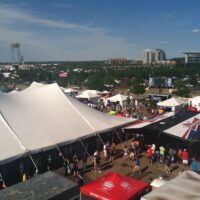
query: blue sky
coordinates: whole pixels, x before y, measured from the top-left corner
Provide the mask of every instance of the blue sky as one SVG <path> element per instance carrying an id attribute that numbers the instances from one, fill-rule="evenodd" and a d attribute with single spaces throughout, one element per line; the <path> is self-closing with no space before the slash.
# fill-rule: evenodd
<path id="1" fill-rule="evenodd" d="M 183 56 L 182 52 L 187 50 L 200 51 L 200 11 L 199 13 L 200 4 L 200 0 L 53 0 L 0 0 L 0 61 L 10 61 L 10 44 L 16 42 L 20 42 L 21 46 L 21 53 L 23 54 L 25 61 L 65 60 L 101 60 L 110 57 L 124 57 L 128 59 L 141 59 L 144 49 L 148 49 L 163 48 L 166 52 L 168 58 Z"/>

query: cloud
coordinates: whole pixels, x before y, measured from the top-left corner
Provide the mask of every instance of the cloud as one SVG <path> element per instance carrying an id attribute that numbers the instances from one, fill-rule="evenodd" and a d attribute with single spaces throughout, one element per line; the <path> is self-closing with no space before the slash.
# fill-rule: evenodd
<path id="1" fill-rule="evenodd" d="M 95 31 L 96 29 L 97 28 L 93 28 L 87 25 L 82 25 L 74 23 L 70 23 L 63 21 L 54 20 L 48 19 L 39 18 L 35 16 L 25 12 L 24 10 L 10 8 L 7 6 L 0 4 L 0 23 L 17 23 L 22 22 L 28 24 L 34 24 L 38 26 L 55 28 L 60 29 L 75 29 L 81 31 Z"/>
<path id="2" fill-rule="evenodd" d="M 167 41 L 162 41 L 158 43 L 162 44 L 169 44 L 169 42 Z"/>
<path id="3" fill-rule="evenodd" d="M 70 4 L 67 4 L 59 2 L 57 2 L 53 4 L 54 7 L 63 8 L 64 9 L 68 9 L 74 7 Z"/>
<path id="4" fill-rule="evenodd" d="M 199 33 L 200 31 L 200 29 L 194 29 L 193 28 L 192 33 Z"/>
<path id="5" fill-rule="evenodd" d="M 100 27 L 95 27 L 95 21 L 96 17 L 93 17 L 89 23 L 81 24 L 72 22 L 68 22 L 65 20 L 46 19 L 45 17 L 41 17 L 39 13 L 36 14 L 29 10 L 7 5 L 0 4 L 0 51 L 5 53 L 0 55 L 0 60 L 10 60 L 10 45 L 14 42 L 20 42 L 21 46 L 21 51 L 25 59 L 34 61 L 41 60 L 89 60 L 104 59 L 117 56 L 127 57 L 128 54 L 132 58 L 131 47 L 127 46 L 127 42 L 124 38 L 113 35 L 111 30 Z"/>

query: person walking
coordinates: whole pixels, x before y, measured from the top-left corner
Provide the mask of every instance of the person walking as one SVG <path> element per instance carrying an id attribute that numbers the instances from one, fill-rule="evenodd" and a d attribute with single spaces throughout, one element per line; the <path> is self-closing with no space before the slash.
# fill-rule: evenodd
<path id="1" fill-rule="evenodd" d="M 49 154 L 47 158 L 47 171 L 48 171 L 52 169 L 52 156 Z"/>
<path id="2" fill-rule="evenodd" d="M 149 145 L 149 147 L 147 151 L 148 161 L 148 165 L 152 165 L 152 161 L 153 151 L 151 145 Z"/>
<path id="3" fill-rule="evenodd" d="M 78 173 L 79 169 L 78 165 L 79 163 L 77 155 L 75 154 L 73 157 L 73 169 L 74 173 L 73 171 L 74 175 L 75 177 L 77 173 Z"/>
<path id="4" fill-rule="evenodd" d="M 198 172 L 198 168 L 199 168 L 198 164 L 196 160 L 196 158 L 192 158 L 191 170 L 195 172 Z"/>
<path id="5" fill-rule="evenodd" d="M 185 148 L 184 151 L 182 153 L 182 161 L 184 166 L 186 167 L 188 164 L 188 160 L 189 156 L 187 151 Z"/>
<path id="6" fill-rule="evenodd" d="M 95 151 L 93 158 L 93 167 L 95 172 L 97 172 L 97 157 L 98 151 Z"/>
<path id="7" fill-rule="evenodd" d="M 171 172 L 171 161 L 172 163 L 171 158 L 172 157 L 168 156 L 167 161 L 166 167 L 167 169 L 167 174 L 169 174 L 170 176 Z"/>
<path id="8" fill-rule="evenodd" d="M 112 163 L 115 157 L 115 143 L 112 143 L 110 151 L 110 160 Z"/>
<path id="9" fill-rule="evenodd" d="M 68 159 L 66 158 L 64 158 L 63 167 L 64 165 L 65 173 L 65 178 L 66 176 L 71 174 L 70 164 Z"/>
<path id="10" fill-rule="evenodd" d="M 101 159 L 99 151 L 96 156 L 96 164 L 98 173 L 99 173 L 103 172 L 101 170 Z"/>
<path id="11" fill-rule="evenodd" d="M 86 152 L 84 151 L 81 156 L 82 162 L 82 167 L 83 171 L 85 171 L 87 166 L 87 162 L 88 156 Z"/>
<path id="12" fill-rule="evenodd" d="M 140 167 L 140 160 L 138 156 L 135 158 L 133 169 L 133 173 L 141 172 Z"/>
<path id="13" fill-rule="evenodd" d="M 126 161 L 128 158 L 128 149 L 126 144 L 124 147 L 124 152 L 123 156 Z"/>
<path id="14" fill-rule="evenodd" d="M 80 188 L 81 187 L 82 187 L 84 183 L 83 178 L 80 174 L 81 173 L 77 172 L 76 177 L 76 182 Z"/>
<path id="15" fill-rule="evenodd" d="M 164 161 L 165 151 L 166 151 L 163 145 L 161 145 L 159 149 L 160 151 L 160 162 L 163 163 Z"/>
<path id="16" fill-rule="evenodd" d="M 182 150 L 180 149 L 179 148 L 177 156 L 178 158 L 178 164 L 181 164 L 182 162 Z"/>

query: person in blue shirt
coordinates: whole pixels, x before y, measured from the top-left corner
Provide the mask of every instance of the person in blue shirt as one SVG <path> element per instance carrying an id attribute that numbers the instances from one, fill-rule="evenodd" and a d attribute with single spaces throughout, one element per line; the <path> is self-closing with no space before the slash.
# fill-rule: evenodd
<path id="1" fill-rule="evenodd" d="M 195 172 L 198 172 L 198 164 L 195 158 L 192 158 L 191 170 Z"/>
<path id="2" fill-rule="evenodd" d="M 141 173 L 140 165 L 140 161 L 139 157 L 136 156 L 134 163 L 133 169 L 133 173 L 140 172 Z"/>

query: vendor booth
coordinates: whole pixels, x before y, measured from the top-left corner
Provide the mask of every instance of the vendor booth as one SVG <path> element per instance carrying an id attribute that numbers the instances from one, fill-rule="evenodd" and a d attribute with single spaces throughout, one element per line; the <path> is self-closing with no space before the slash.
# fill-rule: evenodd
<path id="1" fill-rule="evenodd" d="M 130 200 L 135 198 L 146 192 L 149 187 L 149 184 L 145 182 L 141 181 L 125 176 L 123 176 L 119 174 L 111 172 L 110 172 L 105 175 L 82 187 L 81 186 L 80 193 L 81 191 L 80 197 L 81 199 L 81 194 L 84 194 L 95 199 L 108 200 Z"/>
<path id="2" fill-rule="evenodd" d="M 174 113 L 175 114 L 179 113 L 180 112 L 184 111 L 184 109 L 187 105 L 188 103 L 188 99 L 186 98 L 182 98 L 179 97 L 175 98 L 171 98 L 164 101 L 160 102 L 157 103 L 157 106 L 159 106 L 163 108 L 170 108 Z"/>
<path id="3" fill-rule="evenodd" d="M 107 99 L 111 102 L 115 102 L 113 103 L 119 102 L 119 104 L 123 107 L 125 102 L 127 101 L 127 96 L 120 94 L 116 94 L 118 95 L 113 96 Z"/>

